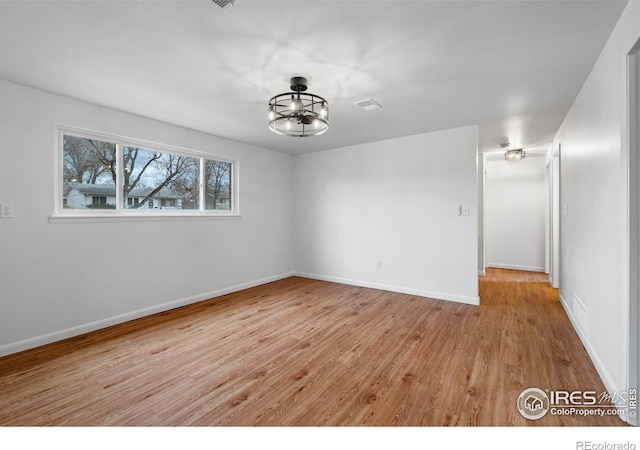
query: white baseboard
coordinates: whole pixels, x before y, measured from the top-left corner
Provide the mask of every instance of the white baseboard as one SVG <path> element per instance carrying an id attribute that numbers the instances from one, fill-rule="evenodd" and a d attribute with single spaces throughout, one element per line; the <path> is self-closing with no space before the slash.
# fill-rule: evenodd
<path id="1" fill-rule="evenodd" d="M 515 265 L 495 263 L 488 263 L 486 267 L 505 269 L 525 271 L 534 272 L 540 272 L 545 273 L 545 267 L 531 266 L 527 266 Z"/>
<path id="2" fill-rule="evenodd" d="M 302 272 L 294 272 L 295 276 L 350 285 L 369 288 L 425 297 L 433 299 L 444 300 L 478 306 L 480 303 L 479 297 L 472 297 L 428 291 L 397 286 L 369 282 L 365 281 L 348 279 Z"/>
<path id="3" fill-rule="evenodd" d="M 559 296 L 560 302 L 572 325 L 579 337 L 603 382 L 609 394 L 613 396 L 613 394 L 622 392 L 627 388 L 623 387 L 617 386 L 602 362 L 598 354 L 592 345 L 590 341 L 579 325 L 577 320 L 573 313 L 573 309 L 571 305 L 567 303 L 566 299 L 560 294 Z M 555 387 L 549 387 L 550 389 Z"/>
<path id="4" fill-rule="evenodd" d="M 0 346 L 0 357 L 48 344 L 126 322 L 173 309 L 246 289 L 293 276 L 293 272 L 289 272 L 220 289 L 146 308 L 65 329 L 4 345 Z"/>

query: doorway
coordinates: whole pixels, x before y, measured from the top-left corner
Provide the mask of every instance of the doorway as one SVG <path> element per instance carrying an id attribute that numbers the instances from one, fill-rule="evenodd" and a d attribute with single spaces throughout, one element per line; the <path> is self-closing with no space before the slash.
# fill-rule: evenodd
<path id="1" fill-rule="evenodd" d="M 524 158 L 517 160 L 506 160 L 504 151 L 485 154 L 484 165 L 484 195 L 485 201 L 483 205 L 485 258 L 486 267 L 545 273 L 547 269 L 548 186 L 548 173 L 546 167 L 549 146 L 527 149 Z"/>

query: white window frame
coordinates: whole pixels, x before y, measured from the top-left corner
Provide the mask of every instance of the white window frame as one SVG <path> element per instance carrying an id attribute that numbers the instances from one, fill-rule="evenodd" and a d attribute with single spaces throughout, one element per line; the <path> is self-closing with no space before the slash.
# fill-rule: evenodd
<path id="1" fill-rule="evenodd" d="M 49 222 L 66 221 L 94 221 L 101 222 L 169 218 L 233 218 L 240 217 L 239 202 L 239 160 L 222 156 L 175 146 L 153 142 L 64 125 L 55 125 L 55 139 L 54 204 L 53 213 L 49 218 Z M 134 147 L 182 155 L 199 159 L 199 210 L 149 210 L 125 209 L 122 181 L 120 174 L 116 183 L 116 210 L 74 209 L 64 208 L 63 185 L 64 135 L 69 135 L 81 138 L 105 141 L 116 145 L 116 164 L 118 171 L 122 169 L 123 150 L 125 146 Z M 218 161 L 231 164 L 231 210 L 206 210 L 204 198 L 205 166 L 207 160 Z"/>

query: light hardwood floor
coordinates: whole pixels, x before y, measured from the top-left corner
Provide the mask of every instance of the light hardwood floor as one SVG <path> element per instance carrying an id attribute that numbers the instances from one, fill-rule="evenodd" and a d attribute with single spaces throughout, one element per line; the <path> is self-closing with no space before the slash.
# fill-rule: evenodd
<path id="1" fill-rule="evenodd" d="M 294 277 L 149 317 L 0 359 L 0 425 L 137 426 L 155 425 L 172 426 L 393 426 L 544 425 L 599 426 L 624 425 L 617 417 L 546 416 L 538 421 L 525 420 L 516 409 L 516 401 L 523 388 L 605 391 L 603 385 L 556 297 L 557 293 L 540 274 L 493 269 L 480 279 L 480 307 Z"/>

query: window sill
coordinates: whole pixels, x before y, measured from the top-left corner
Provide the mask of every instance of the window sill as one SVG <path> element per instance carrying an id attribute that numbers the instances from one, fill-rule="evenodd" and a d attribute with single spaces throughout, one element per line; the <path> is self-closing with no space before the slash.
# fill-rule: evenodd
<path id="1" fill-rule="evenodd" d="M 100 213 L 60 213 L 49 216 L 49 223 L 106 223 L 127 222 L 150 221 L 181 220 L 223 219 L 240 219 L 242 216 L 236 213 L 202 213 L 198 212 L 188 213 L 171 213 L 167 212 L 159 213 L 150 212 L 148 213 L 112 213 L 108 214 Z"/>

